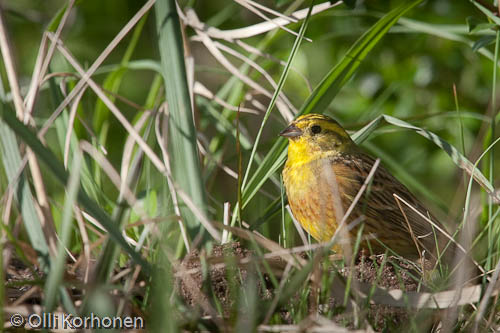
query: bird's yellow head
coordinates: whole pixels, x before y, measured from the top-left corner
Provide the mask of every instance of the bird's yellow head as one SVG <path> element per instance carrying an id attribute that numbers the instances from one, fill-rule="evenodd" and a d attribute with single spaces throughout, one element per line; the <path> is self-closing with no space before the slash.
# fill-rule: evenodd
<path id="1" fill-rule="evenodd" d="M 308 114 L 299 117 L 295 120 L 291 122 L 289 126 L 280 133 L 280 135 L 289 139 L 288 158 L 288 162 L 305 162 L 330 155 L 335 155 L 344 152 L 351 151 L 355 145 L 347 132 L 341 127 L 339 123 L 327 116 L 316 114 Z"/>

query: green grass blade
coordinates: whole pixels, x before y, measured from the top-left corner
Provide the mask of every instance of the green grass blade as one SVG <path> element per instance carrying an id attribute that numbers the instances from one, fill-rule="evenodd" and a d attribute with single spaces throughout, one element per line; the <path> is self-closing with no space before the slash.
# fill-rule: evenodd
<path id="1" fill-rule="evenodd" d="M 65 142 L 68 131 L 71 131 L 71 134 L 68 154 L 69 154 L 67 169 L 70 170 L 72 165 L 71 157 L 74 152 L 79 149 L 78 146 L 79 145 L 78 138 L 76 134 L 76 122 L 72 129 L 69 128 L 69 113 L 67 109 L 64 109 L 59 117 L 55 120 L 54 125 L 56 132 L 59 145 L 61 151 L 64 152 L 65 148 Z M 92 173 L 88 163 L 82 163 L 81 174 L 81 184 L 83 188 L 89 196 L 90 198 L 99 203 L 103 201 L 103 197 L 100 188 L 96 182 L 96 175 Z M 56 79 L 52 77 L 49 81 L 49 88 L 53 102 L 53 105 L 60 105 L 64 99 L 57 87 Z"/>
<path id="2" fill-rule="evenodd" d="M 473 5 L 474 5 L 482 12 L 491 20 L 495 23 L 495 24 L 500 25 L 500 18 L 498 17 L 493 13 L 485 7 L 479 3 L 475 1 L 471 1 Z"/>
<path id="3" fill-rule="evenodd" d="M 213 107 L 211 103 L 202 97 L 197 96 L 196 101 L 198 106 L 203 106 L 214 119 L 214 123 L 218 131 L 225 136 L 233 136 L 236 140 L 236 130 L 233 124 Z M 240 132 L 240 136 L 239 134 L 241 148 L 245 150 L 249 150 L 252 146 L 251 140 L 244 135 L 245 134 Z"/>
<path id="4" fill-rule="evenodd" d="M 129 43 L 120 63 L 105 79 L 103 84 L 103 88 L 108 91 L 115 94 L 119 91 L 123 78 L 127 71 L 128 64 L 136 47 L 142 32 L 145 23 L 148 17 L 147 12 L 139 21 L 135 27 Z M 96 103 L 94 114 L 94 130 L 99 133 L 103 123 L 107 121 L 109 116 L 109 111 L 102 100 L 98 99 Z M 113 95 L 109 97 L 112 102 L 117 98 Z"/>
<path id="5" fill-rule="evenodd" d="M 398 161 L 371 142 L 366 142 L 364 146 L 367 150 L 375 156 L 379 157 L 390 170 L 393 171 L 397 179 L 401 181 L 411 189 L 419 193 L 429 201 L 444 211 L 448 211 L 448 206 L 443 200 L 420 181 L 417 178 L 410 174 L 408 170 L 398 162 Z"/>
<path id="6" fill-rule="evenodd" d="M 411 129 L 433 142 L 450 156 L 453 162 L 459 167 L 464 170 L 475 179 L 478 184 L 486 190 L 486 192 L 500 200 L 499 195 L 494 193 L 495 191 L 492 185 L 480 171 L 464 156 L 456 148 L 440 137 L 431 132 L 415 126 L 393 117 L 384 115 L 385 120 L 389 123 L 399 127 Z"/>
<path id="7" fill-rule="evenodd" d="M 57 13 L 54 17 L 49 23 L 46 30 L 50 32 L 55 32 L 61 21 L 64 15 L 68 8 L 68 3 L 65 3 Z"/>
<path id="8" fill-rule="evenodd" d="M 418 0 L 405 3 L 389 12 L 379 20 L 364 34 L 356 42 L 342 59 L 323 79 L 313 92 L 300 110 L 300 114 L 305 114 L 313 112 L 322 113 L 330 104 L 340 90 L 352 76 L 363 60 L 372 49 L 377 45 L 380 40 L 394 24 L 396 24 L 400 17 L 422 2 L 424 0 Z"/>
<path id="9" fill-rule="evenodd" d="M 43 270 L 48 269 L 50 261 L 48 246 L 34 205 L 34 199 L 30 189 L 24 171 L 16 181 L 17 172 L 21 166 L 22 162 L 18 144 L 14 132 L 4 122 L 0 120 L 0 140 L 2 144 L 1 149 L 1 155 L 7 177 L 10 183 L 17 183 L 13 188 L 16 201 L 18 202 L 25 226 L 25 228 L 33 248 L 39 255 L 39 259 Z M 14 111 L 9 110 L 5 110 L 5 105 L 0 102 L 0 113 L 7 114 L 11 117 L 15 117 Z"/>
<path id="10" fill-rule="evenodd" d="M 111 275 L 115 267 L 116 259 L 119 254 L 119 249 L 116 243 L 112 242 L 107 242 L 103 248 L 98 262 L 96 268 L 95 281 L 99 283 L 106 283 Z M 143 162 L 143 151 L 139 150 L 135 156 L 130 166 L 129 172 L 126 185 L 131 189 L 136 189 L 141 173 Z M 113 210 L 112 217 L 113 220 L 119 222 L 120 227 L 124 227 L 129 222 L 131 214 L 131 208 L 123 197 L 119 197 L 118 201 Z M 147 141 L 147 133 L 145 133 L 146 139 Z"/>
<path id="11" fill-rule="evenodd" d="M 279 95 L 288 75 L 291 65 L 297 53 L 300 46 L 306 30 L 312 9 L 313 3 L 311 3 L 308 13 L 302 24 L 289 56 L 288 60 L 277 85 L 277 89 L 275 90 L 260 126 L 250 157 L 248 164 L 242 184 L 242 188 L 245 188 L 249 175 L 256 151 L 259 144 L 263 129 L 267 121 Z"/>
<path id="12" fill-rule="evenodd" d="M 205 193 L 201 173 L 197 147 L 197 141 L 185 67 L 183 43 L 180 23 L 174 0 L 162 0 L 156 2 L 155 6 L 159 48 L 160 52 L 162 71 L 165 80 L 166 96 L 170 118 L 168 138 L 171 160 L 172 176 L 175 182 L 193 201 L 202 212 L 206 213 Z M 181 205 L 181 213 L 192 238 L 200 231 L 200 223 L 192 212 L 185 205 Z"/>
<path id="13" fill-rule="evenodd" d="M 64 270 L 66 266 L 66 249 L 69 243 L 71 232 L 71 227 L 73 211 L 73 207 L 75 203 L 79 187 L 80 173 L 80 168 L 82 160 L 81 153 L 75 151 L 75 155 L 73 159 L 73 166 L 66 189 L 66 199 L 64 203 L 63 214 L 61 224 L 61 229 L 59 246 L 55 262 L 50 271 L 46 282 L 45 293 L 45 311 L 50 312 L 53 310 L 56 304 L 56 298 L 63 276 Z"/>
<path id="14" fill-rule="evenodd" d="M 158 260 L 153 272 L 151 301 L 149 311 L 151 318 L 150 323 L 152 332 L 179 332 L 177 319 L 179 318 L 175 306 L 177 296 L 174 292 L 175 288 L 175 281 L 171 263 L 162 249 L 160 244 L 159 249 Z"/>
<path id="15" fill-rule="evenodd" d="M 497 192 L 496 194 L 493 186 L 483 174 L 457 149 L 439 136 L 429 131 L 413 125 L 394 117 L 386 115 L 381 115 L 375 119 L 353 135 L 352 136 L 353 140 L 359 144 L 364 140 L 377 128 L 381 125 L 383 121 L 401 128 L 404 128 L 412 130 L 433 142 L 451 157 L 452 161 L 459 167 L 464 170 L 475 179 L 478 184 L 485 189 L 488 194 L 497 200 L 500 200 L 500 196 Z"/>
<path id="16" fill-rule="evenodd" d="M 496 137 L 496 113 L 498 113 L 496 99 L 497 101 L 497 91 L 496 84 L 497 86 L 498 64 L 500 41 L 500 33 L 497 29 L 495 41 L 495 55 L 493 68 L 492 87 L 491 108 L 493 112 L 489 132 L 485 141 L 489 138 L 489 140 L 484 144 L 492 144 Z M 498 240 L 498 234 L 492 229 L 491 224 L 487 224 L 490 225 L 488 232 L 488 256 L 486 268 L 490 269 L 493 266 L 491 262 L 492 253 L 500 244 Z M 493 145 L 489 154 L 489 162 L 487 166 L 488 172 L 488 177 L 491 184 L 495 184 L 495 150 Z M 489 196 L 487 206 L 487 211 L 488 221 L 493 217 L 493 205 L 492 198 Z"/>
<path id="17" fill-rule="evenodd" d="M 245 208 L 246 206 L 266 181 L 272 175 L 285 163 L 287 156 L 287 149 L 286 151 L 287 142 L 281 138 L 279 138 L 276 144 L 273 145 L 273 146 L 260 165 L 248 183 L 247 187 L 242 191 L 242 207 Z"/>
<path id="18" fill-rule="evenodd" d="M 31 130 L 18 120 L 13 113 L 0 109 L 0 117 L 33 151 L 48 167 L 55 177 L 62 185 L 66 185 L 69 177 L 66 171 L 55 155 L 42 144 Z M 136 263 L 142 266 L 143 270 L 148 274 L 150 273 L 150 264 L 144 260 L 139 253 L 134 250 L 126 241 L 123 237 L 117 223 L 110 218 L 107 213 L 92 200 L 87 195 L 81 188 L 78 193 L 78 201 L 89 214 L 99 221 L 109 234 L 110 237 L 122 247 L 125 252 L 129 254 Z"/>
<path id="19" fill-rule="evenodd" d="M 281 163 L 275 163 L 276 159 L 285 160 L 286 156 L 283 152 L 284 146 L 284 140 L 281 140 L 282 144 L 278 146 L 275 144 L 268 155 L 272 155 L 275 159 L 269 159 L 263 161 L 260 166 L 259 170 L 265 163 L 267 172 L 265 177 L 262 178 L 262 182 L 248 186 L 248 192 L 246 184 L 250 173 L 251 167 L 265 123 L 266 123 L 272 109 L 287 77 L 291 64 L 299 48 L 307 26 L 312 6 L 312 3 L 308 13 L 301 27 L 289 56 L 287 63 L 278 83 L 276 91 L 274 93 L 258 132 L 251 154 L 242 184 L 241 188 L 243 196 L 242 197 L 242 208 L 244 208 L 262 185 L 281 165 Z"/>
<path id="20" fill-rule="evenodd" d="M 351 135 L 351 137 L 358 145 L 365 141 L 381 124 L 384 120 L 383 115 L 380 115 L 355 133 Z"/>

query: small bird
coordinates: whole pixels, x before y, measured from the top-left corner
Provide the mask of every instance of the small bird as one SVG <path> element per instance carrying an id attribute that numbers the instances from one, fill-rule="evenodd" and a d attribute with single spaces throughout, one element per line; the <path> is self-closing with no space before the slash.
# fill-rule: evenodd
<path id="1" fill-rule="evenodd" d="M 329 117 L 318 114 L 301 115 L 279 134 L 289 139 L 288 158 L 283 171 L 283 178 L 290 207 L 294 216 L 311 236 L 319 242 L 329 241 L 335 233 L 342 219 L 365 182 L 367 177 L 374 166 L 375 160 L 356 145 L 339 123 Z M 444 257 L 451 258 L 455 250 L 453 242 L 447 246 L 449 239 L 400 199 L 402 199 L 444 231 L 445 229 L 411 193 L 408 189 L 395 178 L 383 166 L 378 165 L 372 179 L 352 210 L 346 221 L 346 227 L 350 222 L 354 225 L 348 233 L 353 243 L 359 229 L 364 223 L 362 248 L 370 249 L 375 253 L 384 253 L 387 247 L 407 259 L 415 259 L 430 256 L 434 258 L 446 248 Z"/>

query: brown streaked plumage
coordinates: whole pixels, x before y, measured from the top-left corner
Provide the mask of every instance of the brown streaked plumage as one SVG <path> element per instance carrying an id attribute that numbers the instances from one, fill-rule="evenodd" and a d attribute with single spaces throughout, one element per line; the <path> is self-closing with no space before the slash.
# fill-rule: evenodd
<path id="1" fill-rule="evenodd" d="M 365 181 L 375 162 L 373 158 L 362 151 L 352 140 L 348 134 L 335 120 L 322 115 L 310 114 L 296 118 L 280 135 L 289 138 L 288 158 L 283 172 L 284 182 L 290 206 L 295 217 L 312 237 L 319 241 L 329 241 L 334 234 L 340 221 Z M 364 224 L 363 235 L 375 237 L 362 243 L 362 247 L 370 246 L 376 253 L 383 253 L 386 246 L 402 256 L 410 258 L 418 258 L 424 250 L 428 254 L 436 254 L 436 243 L 441 253 L 448 240 L 438 231 L 433 231 L 431 224 L 402 202 L 398 205 L 395 195 L 401 198 L 424 215 L 428 217 L 444 230 L 445 229 L 411 193 L 408 189 L 389 173 L 383 166 L 379 165 L 375 172 L 368 190 L 364 193 L 349 216 L 347 224 L 361 217 Z M 454 246 L 450 245 L 445 256 L 450 258 L 454 251 Z M 360 224 L 349 232 L 354 240 Z"/>

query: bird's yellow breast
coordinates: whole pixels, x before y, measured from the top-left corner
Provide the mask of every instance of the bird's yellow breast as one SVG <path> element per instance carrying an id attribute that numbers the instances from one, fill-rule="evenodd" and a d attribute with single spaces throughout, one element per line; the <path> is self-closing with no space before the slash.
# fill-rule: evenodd
<path id="1" fill-rule="evenodd" d="M 289 203 L 294 216 L 302 226 L 312 237 L 321 242 L 330 240 L 337 228 L 336 208 L 342 207 L 341 199 L 338 193 L 337 179 L 327 158 L 300 163 L 288 162 L 283 171 L 283 176 Z"/>

